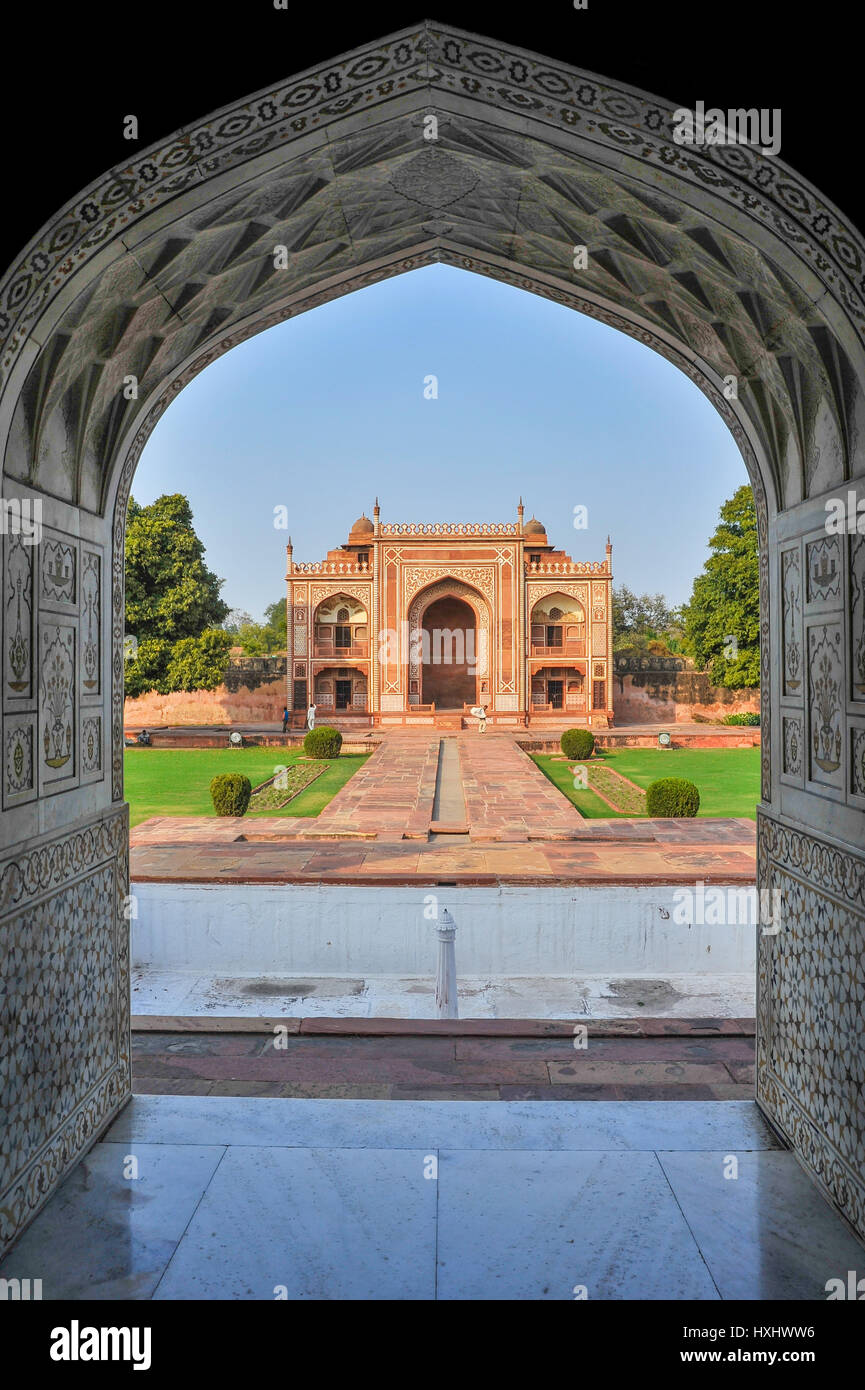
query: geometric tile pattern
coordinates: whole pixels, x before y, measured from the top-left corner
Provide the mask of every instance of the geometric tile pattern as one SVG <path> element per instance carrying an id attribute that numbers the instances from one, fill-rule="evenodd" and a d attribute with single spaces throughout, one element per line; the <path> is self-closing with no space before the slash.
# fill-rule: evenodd
<path id="1" fill-rule="evenodd" d="M 5 1116 L 0 1141 L 0 1249 L 4 1248 L 39 1207 L 45 1196 L 131 1091 L 129 1028 L 129 963 L 128 924 L 122 909 L 127 890 L 128 822 L 125 806 L 88 828 L 44 842 L 0 864 L 4 990 L 0 1002 L 0 1112 Z"/>
<path id="2" fill-rule="evenodd" d="M 861 1044 L 862 1019 L 865 1014 L 865 857 L 843 852 L 812 834 L 803 834 L 758 813 L 758 873 L 760 884 L 781 891 L 781 932 L 758 935 L 758 1017 L 757 1096 L 824 1186 L 834 1203 L 859 1230 L 865 1229 L 865 1051 Z"/>

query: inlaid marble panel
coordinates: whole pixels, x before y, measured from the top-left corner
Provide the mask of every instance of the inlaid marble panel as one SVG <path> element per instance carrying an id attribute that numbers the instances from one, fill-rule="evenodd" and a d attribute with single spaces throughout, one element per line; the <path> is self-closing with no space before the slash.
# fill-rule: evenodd
<path id="1" fill-rule="evenodd" d="M 800 780 L 803 772 L 803 745 L 802 722 L 801 716 L 797 715 L 783 717 L 783 771 L 785 775 Z"/>
<path id="2" fill-rule="evenodd" d="M 813 625 L 808 631 L 809 710 L 810 729 L 809 774 L 812 781 L 834 786 L 843 786 L 842 763 L 844 731 L 843 656 L 841 627 L 839 623 Z"/>
<path id="3" fill-rule="evenodd" d="M 841 593 L 841 558 L 840 537 L 832 534 L 806 544 L 807 595 L 809 604 L 826 604 L 840 601 Z"/>
<path id="4" fill-rule="evenodd" d="M 83 710 L 81 720 L 81 776 L 89 780 L 98 778 L 103 773 L 103 743 L 102 716 L 100 712 Z"/>
<path id="5" fill-rule="evenodd" d="M 857 702 L 865 702 L 865 536 L 856 534 L 850 537 L 850 628 L 851 650 L 851 699 Z"/>
<path id="6" fill-rule="evenodd" d="M 99 696 L 101 688 L 101 557 L 97 552 L 84 549 L 82 553 L 81 578 L 81 673 L 82 695 L 87 696 Z"/>
<path id="7" fill-rule="evenodd" d="M 4 633 L 3 665 L 4 669 L 4 704 L 13 701 L 26 701 L 33 697 L 33 635 L 35 550 L 18 535 L 6 535 L 5 540 Z"/>
<path id="8" fill-rule="evenodd" d="M 802 608 L 800 553 L 798 547 L 782 552 L 783 673 L 783 694 L 802 697 L 802 671 L 803 665 L 801 620 Z"/>
<path id="9" fill-rule="evenodd" d="M 57 606 L 75 608 L 77 599 L 77 544 L 72 538 L 64 539 L 44 535 L 40 548 L 40 600 L 42 605 L 49 604 Z"/>
<path id="10" fill-rule="evenodd" d="M 76 683 L 76 628 L 69 624 L 43 622 L 40 631 L 40 665 L 39 669 L 40 691 L 40 779 L 43 785 L 72 778 L 75 774 Z"/>
<path id="11" fill-rule="evenodd" d="M 850 730 L 850 768 L 849 787 L 851 795 L 865 799 L 865 727 L 855 724 Z"/>
<path id="12" fill-rule="evenodd" d="M 3 807 L 20 804 L 33 799 L 37 792 L 36 769 L 36 715 L 31 713 L 8 715 L 4 723 L 3 734 Z"/>

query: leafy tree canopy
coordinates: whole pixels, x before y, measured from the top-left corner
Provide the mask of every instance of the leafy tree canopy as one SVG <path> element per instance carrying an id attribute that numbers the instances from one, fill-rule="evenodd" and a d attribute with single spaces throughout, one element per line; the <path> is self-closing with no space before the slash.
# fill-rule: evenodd
<path id="1" fill-rule="evenodd" d="M 204 546 L 193 528 L 191 506 L 183 494 L 162 495 L 148 506 L 141 506 L 131 499 L 128 508 L 126 542 L 126 631 L 134 635 L 140 644 L 150 639 L 172 642 L 188 637 L 195 637 L 223 622 L 229 610 L 219 595 L 223 583 L 204 563 Z"/>
<path id="2" fill-rule="evenodd" d="M 229 662 L 230 637 L 224 632 L 213 632 L 230 611 L 219 595 L 223 583 L 204 563 L 204 546 L 193 529 L 191 505 L 183 494 L 163 495 L 147 507 L 130 500 L 127 517 L 126 553 L 126 632 L 137 640 L 125 669 L 127 695 L 136 696 L 152 689 L 164 694 L 179 689 L 212 688 L 220 683 Z"/>
<path id="3" fill-rule="evenodd" d="M 636 595 L 627 585 L 613 588 L 613 650 L 629 649 L 651 651 L 661 654 L 680 651 L 682 632 L 682 614 L 680 609 L 671 608 L 662 593 Z"/>
<path id="4" fill-rule="evenodd" d="M 760 628 L 757 518 L 752 489 L 744 484 L 721 508 L 719 524 L 709 543 L 710 553 L 702 573 L 695 579 L 691 599 L 685 607 L 685 646 L 699 668 L 708 671 L 714 683 L 731 688 L 757 687 L 760 679 Z"/>

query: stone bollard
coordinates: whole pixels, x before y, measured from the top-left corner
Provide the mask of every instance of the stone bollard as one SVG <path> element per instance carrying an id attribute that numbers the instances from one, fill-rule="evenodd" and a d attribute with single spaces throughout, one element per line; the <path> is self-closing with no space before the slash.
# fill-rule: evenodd
<path id="1" fill-rule="evenodd" d="M 458 1004 L 455 953 L 455 940 L 456 924 L 447 909 L 443 909 L 441 916 L 436 922 L 436 930 L 438 937 L 438 960 L 436 984 L 436 1017 L 458 1019 Z"/>

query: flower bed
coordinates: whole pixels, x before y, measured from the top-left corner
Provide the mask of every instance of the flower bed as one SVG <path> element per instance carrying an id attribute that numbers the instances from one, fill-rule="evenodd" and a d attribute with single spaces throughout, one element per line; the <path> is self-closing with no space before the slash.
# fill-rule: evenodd
<path id="1" fill-rule="evenodd" d="M 249 811 L 261 811 L 278 810 L 287 804 L 325 771 L 326 763 L 305 761 L 288 767 L 254 789 L 249 806 Z"/>

